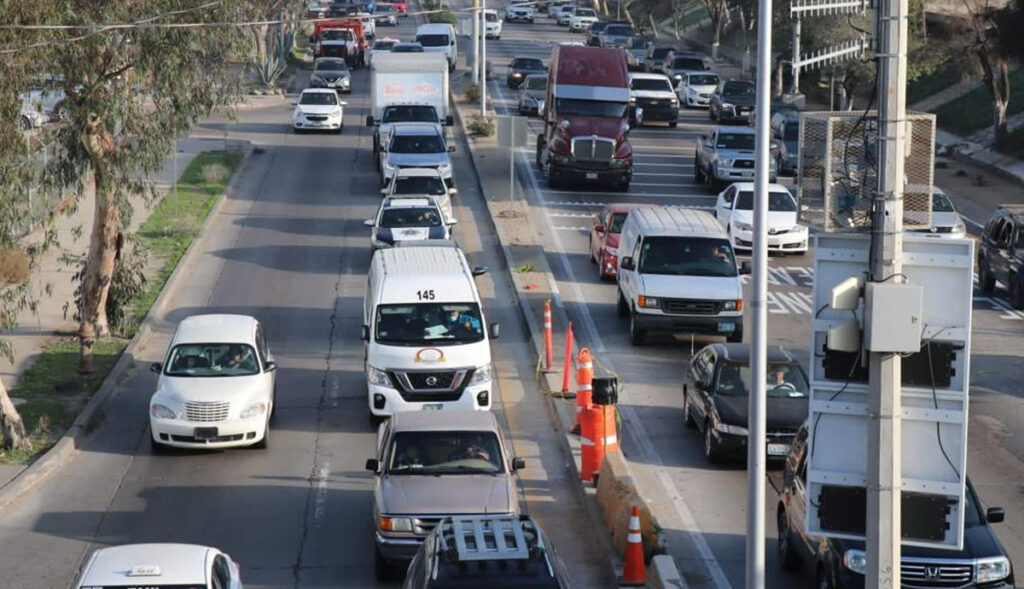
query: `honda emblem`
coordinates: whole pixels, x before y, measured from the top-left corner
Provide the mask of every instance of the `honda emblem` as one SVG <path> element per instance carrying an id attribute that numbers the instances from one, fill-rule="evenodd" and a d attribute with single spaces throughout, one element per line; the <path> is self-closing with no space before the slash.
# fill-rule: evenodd
<path id="1" fill-rule="evenodd" d="M 926 566 L 925 569 L 925 576 L 926 580 L 934 581 L 940 579 L 941 568 L 938 566 Z"/>

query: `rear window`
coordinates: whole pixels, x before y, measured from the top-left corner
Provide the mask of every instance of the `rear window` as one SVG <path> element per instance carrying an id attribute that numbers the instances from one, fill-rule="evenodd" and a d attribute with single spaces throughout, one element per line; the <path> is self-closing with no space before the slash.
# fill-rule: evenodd
<path id="1" fill-rule="evenodd" d="M 423 34 L 416 37 L 416 41 L 420 43 L 424 47 L 444 47 L 449 45 L 449 36 L 444 34 Z"/>
<path id="2" fill-rule="evenodd" d="M 669 81 L 665 79 L 636 78 L 631 81 L 631 90 L 650 91 L 663 91 L 672 92 L 673 89 Z"/>
<path id="3" fill-rule="evenodd" d="M 590 25 L 589 31 L 593 33 L 599 33 L 608 27 L 608 23 L 606 22 L 599 21 L 594 23 Z"/>
<path id="4" fill-rule="evenodd" d="M 533 70 L 543 70 L 544 68 L 543 62 L 539 59 L 533 58 L 515 58 L 512 63 L 512 67 L 515 68 Z"/>
<path id="5" fill-rule="evenodd" d="M 663 59 L 674 49 L 670 48 L 655 48 L 651 54 L 653 59 Z"/>
<path id="6" fill-rule="evenodd" d="M 486 14 L 485 12 L 485 20 L 488 22 L 496 22 L 498 21 L 498 17 L 496 13 L 487 12 Z"/>
<path id="7" fill-rule="evenodd" d="M 396 105 L 385 108 L 382 119 L 382 123 L 403 122 L 423 122 L 434 123 L 438 122 L 438 118 L 436 110 L 433 106 L 419 105 Z"/>
<path id="8" fill-rule="evenodd" d="M 532 90 L 542 90 L 546 89 L 547 83 L 547 76 L 529 76 L 526 81 L 525 85 L 527 89 Z"/>
<path id="9" fill-rule="evenodd" d="M 447 189 L 442 179 L 438 176 L 416 176 L 414 177 L 399 177 L 394 180 L 395 184 L 393 193 L 397 195 L 410 195 L 423 194 L 437 196 L 446 194 Z"/>

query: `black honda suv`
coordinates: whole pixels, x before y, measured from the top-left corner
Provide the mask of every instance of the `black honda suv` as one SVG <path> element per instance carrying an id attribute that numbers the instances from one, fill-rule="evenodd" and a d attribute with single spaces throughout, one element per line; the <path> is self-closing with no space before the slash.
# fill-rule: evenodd
<path id="1" fill-rule="evenodd" d="M 1009 301 L 1015 309 L 1024 309 L 1024 205 L 1002 205 L 994 213 L 983 229 L 978 250 L 978 280 L 982 290 L 987 293 L 992 293 L 995 289 L 997 280 L 1007 287 Z"/>
<path id="2" fill-rule="evenodd" d="M 909 546 L 903 546 L 900 567 L 902 587 L 917 589 L 1014 589 L 1013 565 L 989 524 L 1004 521 L 1004 509 L 993 507 L 984 512 L 968 478 L 965 496 L 964 538 L 962 550 L 946 550 Z M 832 538 L 821 538 L 808 535 L 803 525 L 806 520 L 806 476 L 808 441 L 808 429 L 806 423 L 798 432 L 784 466 L 782 487 L 777 508 L 778 538 L 778 561 L 783 568 L 797 570 L 806 560 L 816 576 L 816 587 L 820 589 L 862 589 L 864 585 L 867 556 L 864 541 Z"/>

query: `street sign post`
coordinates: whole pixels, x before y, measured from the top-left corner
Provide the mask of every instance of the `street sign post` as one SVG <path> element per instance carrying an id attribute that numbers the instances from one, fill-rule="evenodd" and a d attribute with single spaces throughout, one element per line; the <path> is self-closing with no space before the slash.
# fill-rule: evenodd
<path id="1" fill-rule="evenodd" d="M 497 142 L 499 146 L 508 149 L 510 166 L 509 171 L 509 201 L 514 200 L 514 188 L 515 174 L 514 159 L 516 150 L 526 146 L 528 132 L 527 121 L 525 117 L 498 115 L 497 120 Z"/>

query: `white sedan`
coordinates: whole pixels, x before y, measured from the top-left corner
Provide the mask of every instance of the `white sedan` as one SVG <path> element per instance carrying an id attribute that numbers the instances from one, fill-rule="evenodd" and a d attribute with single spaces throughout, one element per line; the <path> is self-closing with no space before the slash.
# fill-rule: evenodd
<path id="1" fill-rule="evenodd" d="M 933 187 L 931 221 L 929 228 L 909 230 L 916 234 L 939 238 L 964 238 L 966 234 L 966 227 L 962 218 L 944 191 L 937 187 Z M 923 215 L 915 211 L 904 211 L 904 223 L 924 224 L 917 221 Z"/>
<path id="2" fill-rule="evenodd" d="M 768 223 L 768 250 L 783 253 L 804 253 L 808 250 L 809 233 L 807 227 L 798 223 L 798 209 L 796 200 L 784 186 L 777 184 L 769 184 Z M 751 250 L 753 241 L 753 216 L 754 184 L 750 182 L 733 183 L 719 194 L 716 201 L 715 216 L 726 230 L 735 250 Z"/>
<path id="3" fill-rule="evenodd" d="M 82 568 L 74 586 L 77 589 L 94 589 L 106 587 L 115 587 L 213 589 L 243 589 L 239 566 L 226 554 L 215 548 L 189 544 L 159 543 L 149 543 L 106 547 L 95 550 Z"/>
<path id="4" fill-rule="evenodd" d="M 309 130 L 326 130 L 341 134 L 343 127 L 343 107 L 348 103 L 339 99 L 335 90 L 327 88 L 310 88 L 303 90 L 298 102 L 291 103 L 296 107 L 293 114 L 293 129 L 297 134 Z"/>

